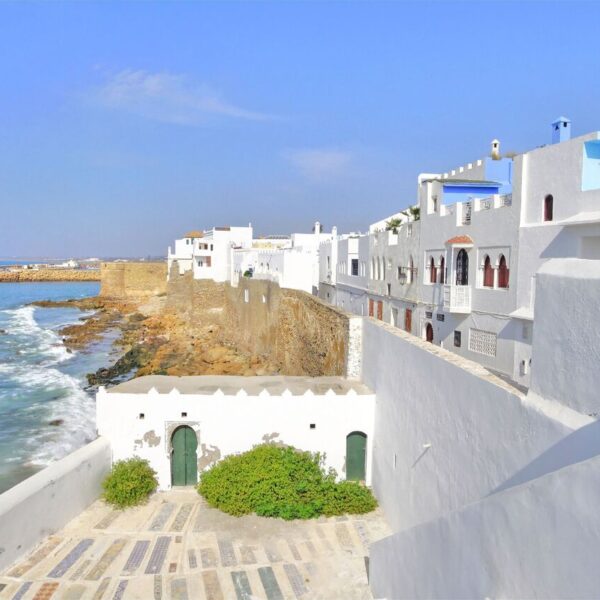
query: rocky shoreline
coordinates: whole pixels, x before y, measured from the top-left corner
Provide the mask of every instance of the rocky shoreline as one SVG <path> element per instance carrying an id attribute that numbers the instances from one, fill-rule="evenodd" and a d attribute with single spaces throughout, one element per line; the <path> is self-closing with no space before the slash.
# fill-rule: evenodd
<path id="1" fill-rule="evenodd" d="M 84 311 L 94 311 L 92 315 L 82 318 L 81 322 L 64 328 L 59 332 L 67 349 L 84 351 L 89 344 L 102 338 L 107 331 L 116 329 L 121 333 L 113 345 L 123 351 L 121 357 L 112 365 L 87 375 L 89 386 L 113 385 L 130 378 L 152 374 L 181 376 L 226 374 L 231 375 L 255 375 L 276 374 L 279 370 L 264 357 L 247 354 L 222 341 L 220 328 L 217 323 L 190 331 L 190 325 L 185 318 L 166 308 L 165 297 L 154 297 L 149 300 L 116 300 L 98 297 L 64 301 L 45 301 L 32 303 L 46 308 L 59 307 L 79 308 Z"/>
<path id="2" fill-rule="evenodd" d="M 44 268 L 40 269 L 0 269 L 0 283 L 37 282 L 55 282 L 78 281 L 100 281 L 100 271 L 93 269 L 61 269 Z"/>

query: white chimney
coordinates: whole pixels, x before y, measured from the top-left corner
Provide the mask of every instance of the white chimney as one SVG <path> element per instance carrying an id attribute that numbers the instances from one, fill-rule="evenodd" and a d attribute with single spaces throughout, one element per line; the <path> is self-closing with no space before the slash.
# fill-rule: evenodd
<path id="1" fill-rule="evenodd" d="M 491 144 L 491 156 L 493 160 L 500 160 L 500 144 L 499 140 L 495 139 L 494 139 Z"/>

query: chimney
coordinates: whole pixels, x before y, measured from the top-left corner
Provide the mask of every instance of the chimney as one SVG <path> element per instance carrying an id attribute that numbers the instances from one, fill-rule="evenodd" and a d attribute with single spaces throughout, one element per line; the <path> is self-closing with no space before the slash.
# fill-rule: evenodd
<path id="1" fill-rule="evenodd" d="M 491 142 L 491 156 L 493 160 L 500 160 L 500 144 L 499 140 L 495 139 Z"/>
<path id="2" fill-rule="evenodd" d="M 552 124 L 552 144 L 560 143 L 569 140 L 571 137 L 571 121 L 566 117 L 561 116 L 556 119 Z"/>

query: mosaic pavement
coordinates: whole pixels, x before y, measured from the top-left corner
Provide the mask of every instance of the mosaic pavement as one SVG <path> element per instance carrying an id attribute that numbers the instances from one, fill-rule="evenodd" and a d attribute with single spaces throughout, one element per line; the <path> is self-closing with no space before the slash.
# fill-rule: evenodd
<path id="1" fill-rule="evenodd" d="M 234 518 L 208 507 L 193 489 L 182 489 L 155 495 L 146 506 L 116 512 L 99 500 L 59 532 L 47 539 L 29 555 L 0 575 L 0 597 L 15 600 L 80 599 L 215 600 L 371 599 L 365 566 L 369 543 L 388 535 L 389 531 L 380 511 L 360 516 L 289 522 L 253 516 Z"/>

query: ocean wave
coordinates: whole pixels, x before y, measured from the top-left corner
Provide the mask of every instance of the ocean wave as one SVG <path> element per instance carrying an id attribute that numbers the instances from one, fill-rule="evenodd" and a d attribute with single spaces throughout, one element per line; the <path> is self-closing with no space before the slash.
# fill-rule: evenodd
<path id="1" fill-rule="evenodd" d="M 72 358 L 74 353 L 68 351 L 59 335 L 53 330 L 41 327 L 35 320 L 35 306 L 24 306 L 20 308 L 2 311 L 10 317 L 7 328 L 8 336 L 15 336 L 26 343 L 19 344 L 19 352 L 31 358 L 36 362 L 49 366 L 63 362 Z"/>
<path id="2" fill-rule="evenodd" d="M 63 457 L 96 438 L 95 427 L 95 401 L 83 388 L 79 380 L 54 368 L 45 368 L 29 373 L 15 373 L 12 377 L 28 388 L 36 388 L 55 395 L 39 405 L 26 408 L 42 409 L 44 413 L 44 421 L 48 424 L 39 428 L 35 437 L 26 441 L 30 464 L 45 466 Z M 49 425 L 53 421 L 58 422 L 57 426 Z"/>

